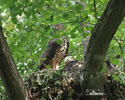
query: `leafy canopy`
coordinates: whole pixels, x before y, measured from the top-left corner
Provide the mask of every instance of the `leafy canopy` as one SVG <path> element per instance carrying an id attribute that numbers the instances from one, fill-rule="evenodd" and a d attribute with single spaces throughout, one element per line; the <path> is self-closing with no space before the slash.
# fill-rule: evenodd
<path id="1" fill-rule="evenodd" d="M 61 36 L 65 36 L 69 39 L 70 43 L 70 47 L 69 52 L 75 59 L 81 60 L 83 57 L 83 48 L 81 44 L 82 37 L 85 38 L 89 36 L 91 36 L 91 32 L 93 28 L 98 21 L 98 19 L 101 15 L 103 12 L 105 7 L 108 0 L 96 0 L 96 2 L 93 1 L 95 0 L 0 0 L 0 18 L 2 21 L 3 30 L 8 42 L 10 49 L 12 53 L 17 66 L 18 71 L 19 71 L 22 76 L 23 77 L 30 74 L 30 73 L 34 71 L 39 64 L 40 58 L 40 56 L 42 53 L 46 48 L 48 41 L 54 38 L 58 38 Z M 115 64 L 119 66 L 125 66 L 125 61 L 124 52 L 123 52 L 125 48 L 125 33 L 124 35 L 125 30 L 124 25 L 125 27 L 125 20 L 121 25 L 117 32 L 118 33 L 114 36 L 116 37 L 118 41 L 117 42 L 114 38 L 112 41 L 108 52 L 108 59 L 110 59 L 111 60 L 113 64 Z M 122 58 L 118 59 L 113 59 L 115 55 L 117 55 L 120 54 Z"/>

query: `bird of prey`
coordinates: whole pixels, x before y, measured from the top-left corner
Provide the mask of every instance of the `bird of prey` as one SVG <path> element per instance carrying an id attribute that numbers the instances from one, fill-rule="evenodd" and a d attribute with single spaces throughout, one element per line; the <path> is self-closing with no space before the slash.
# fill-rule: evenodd
<path id="1" fill-rule="evenodd" d="M 44 69 L 46 65 L 50 65 L 52 69 L 58 69 L 58 66 L 61 62 L 67 55 L 68 54 L 69 42 L 66 37 L 61 37 L 61 40 L 64 42 L 62 44 L 58 44 L 56 41 L 59 39 L 54 39 L 49 41 L 48 45 L 45 51 L 42 53 L 41 58 L 45 58 L 46 59 L 41 61 L 39 66 L 37 67 L 41 70 Z"/>

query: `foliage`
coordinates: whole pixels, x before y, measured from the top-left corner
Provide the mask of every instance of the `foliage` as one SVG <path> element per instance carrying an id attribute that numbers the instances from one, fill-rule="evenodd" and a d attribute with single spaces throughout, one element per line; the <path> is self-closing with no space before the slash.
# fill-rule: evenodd
<path id="1" fill-rule="evenodd" d="M 39 64 L 40 58 L 40 56 L 45 49 L 48 42 L 50 40 L 53 38 L 58 38 L 61 36 L 66 36 L 70 41 L 70 46 L 69 53 L 75 59 L 82 60 L 83 56 L 83 48 L 81 44 L 82 37 L 85 38 L 89 36 L 91 36 L 91 32 L 93 28 L 98 21 L 98 19 L 101 15 L 103 12 L 105 7 L 108 0 L 96 0 L 96 9 L 95 11 L 94 4 L 94 0 L 0 0 L 0 18 L 2 21 L 3 30 L 6 37 L 11 51 L 17 66 L 18 71 L 19 71 L 21 76 L 24 78 L 28 75 L 34 71 Z M 125 69 L 125 53 L 123 52 L 125 49 L 125 36 L 124 32 L 125 30 L 124 25 L 125 27 L 125 22 L 124 20 L 117 31 L 117 33 L 115 36 L 116 39 L 113 39 L 109 48 L 108 54 L 106 59 L 110 59 L 112 63 L 120 67 L 121 71 Z M 114 57 L 119 54 L 120 56 L 119 60 L 118 59 Z M 64 62 L 61 64 L 64 65 Z M 2 84 L 1 82 L 0 80 L 0 84 Z M 3 88 L 3 84 L 1 88 Z"/>
<path id="2" fill-rule="evenodd" d="M 94 16 L 95 16 L 93 4 L 94 3 L 93 1 L 79 0 L 70 0 L 72 1 L 64 0 L 29 0 L 28 2 L 25 0 L 21 1 L 9 0 L 11 1 L 2 0 L 0 2 L 2 10 L 1 9 L 1 14 L 0 18 L 2 19 L 4 30 L 9 45 L 14 58 L 17 65 L 17 67 L 21 75 L 27 75 L 24 73 L 29 73 L 33 71 L 39 64 L 39 58 L 41 54 L 45 49 L 48 41 L 53 38 L 59 38 L 62 34 L 62 36 L 66 36 L 70 41 L 70 52 L 74 49 L 75 49 L 79 46 L 78 50 L 72 54 L 72 56 L 80 60 L 83 56 L 82 51 L 82 46 L 78 45 L 81 44 L 81 36 L 84 36 L 84 38 L 91 35 L 91 31 L 95 24 L 96 24 L 97 20 Z M 97 11 L 98 17 L 102 14 L 104 7 L 102 4 L 106 5 L 107 1 L 99 0 L 97 3 Z M 84 28 L 82 27 L 84 24 Z"/>
<path id="3" fill-rule="evenodd" d="M 29 92 L 33 97 L 32 98 L 43 98 L 40 100 L 47 100 L 45 99 L 52 100 L 50 99 L 55 100 L 81 100 L 86 97 L 82 92 L 80 86 L 79 76 L 81 67 L 83 63 L 80 61 L 75 60 L 66 64 L 63 69 L 58 70 L 46 69 L 39 71 L 34 72 L 30 77 L 29 76 L 25 82 L 25 83 Z M 102 93 L 106 94 L 101 98 L 104 99 L 105 97 L 105 100 L 116 100 L 120 98 L 123 98 L 124 100 L 125 94 L 125 85 L 122 80 L 124 80 L 125 77 L 123 77 L 125 73 L 116 71 L 112 71 L 112 73 L 105 73 L 103 77 L 102 78 L 102 86 L 103 90 L 96 90 L 95 88 L 96 93 Z M 87 94 L 92 93 L 93 90 L 89 89 L 88 90 L 86 93 Z"/>
<path id="4" fill-rule="evenodd" d="M 69 92 L 68 91 L 68 82 L 66 80 L 66 76 L 62 70 L 58 70 L 60 71 L 56 70 L 54 71 L 50 69 L 51 70 L 45 70 L 34 72 L 34 74 L 32 74 L 30 78 L 28 78 L 25 82 L 26 85 L 28 90 L 31 90 L 29 91 L 31 95 L 32 93 L 32 96 L 35 96 L 31 98 L 41 98 L 42 95 L 42 100 L 46 99 L 50 99 L 53 98 L 53 100 L 60 100 L 63 96 L 61 95 L 69 95 L 65 93 Z M 36 94 L 38 95 L 35 95 Z"/>

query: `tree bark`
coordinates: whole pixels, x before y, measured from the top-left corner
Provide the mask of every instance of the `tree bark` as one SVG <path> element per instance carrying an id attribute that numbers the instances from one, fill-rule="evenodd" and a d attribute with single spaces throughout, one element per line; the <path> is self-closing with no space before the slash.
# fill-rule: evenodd
<path id="1" fill-rule="evenodd" d="M 83 90 L 83 94 L 84 92 L 86 96 L 86 89 L 91 90 L 97 91 L 95 90 L 100 89 L 101 89 L 102 85 L 101 84 L 101 72 L 100 72 L 103 67 L 104 59 L 106 55 L 108 48 L 113 37 L 116 32 L 116 31 L 118 27 L 122 21 L 125 15 L 125 0 L 110 0 L 108 3 L 106 8 L 103 14 L 100 18 L 98 22 L 95 26 L 92 32 L 92 35 L 89 41 L 87 51 L 84 57 L 83 66 L 82 70 L 81 71 L 80 78 L 81 82 L 81 86 Z M 95 100 L 97 99 L 90 98 L 86 100 Z"/>
<path id="2" fill-rule="evenodd" d="M 16 65 L 15 64 L 12 56 L 7 43 L 2 31 L 2 26 L 0 26 L 0 74 L 3 82 L 7 91 L 8 95 L 8 99 L 11 100 L 27 100 L 26 97 L 26 91 L 22 80 L 16 68 Z"/>
<path id="3" fill-rule="evenodd" d="M 125 0 L 110 0 L 104 12 L 104 13 L 99 20 L 92 32 L 92 35 L 89 42 L 86 54 L 85 54 L 84 58 L 83 69 L 82 67 L 80 78 L 81 82 L 81 86 L 83 90 L 83 93 L 85 93 L 85 90 L 88 89 L 100 89 L 102 88 L 101 81 L 101 74 L 100 72 L 103 66 L 104 58 L 105 56 L 111 41 L 118 27 L 123 19 L 125 15 Z M 0 74 L 4 83 L 5 86 L 10 100 L 27 100 L 26 97 L 27 97 L 26 95 L 27 93 L 22 80 L 17 70 L 12 56 L 9 49 L 5 38 L 2 31 L 2 27 L 0 25 Z M 87 100 L 96 100 L 96 99 L 89 97 L 89 99 L 87 99 L 88 97 L 84 99 Z"/>

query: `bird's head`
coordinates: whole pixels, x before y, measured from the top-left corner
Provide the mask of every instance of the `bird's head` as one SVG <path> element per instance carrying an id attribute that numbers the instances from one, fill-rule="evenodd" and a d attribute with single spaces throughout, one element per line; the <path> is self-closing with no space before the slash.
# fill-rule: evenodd
<path id="1" fill-rule="evenodd" d="M 69 42 L 67 38 L 62 36 L 61 35 L 61 40 L 65 43 Z"/>

